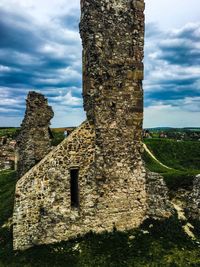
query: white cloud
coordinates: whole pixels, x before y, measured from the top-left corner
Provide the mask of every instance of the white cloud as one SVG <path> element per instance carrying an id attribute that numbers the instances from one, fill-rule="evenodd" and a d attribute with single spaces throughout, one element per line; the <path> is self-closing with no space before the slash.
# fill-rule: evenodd
<path id="1" fill-rule="evenodd" d="M 2 98 L 4 99 L 0 99 L 0 105 L 5 106 L 15 106 L 16 108 L 16 105 L 20 104 L 21 101 L 17 100 L 18 99 Z"/>
<path id="2" fill-rule="evenodd" d="M 18 112 L 18 110 L 14 108 L 5 107 L 7 108 L 0 107 L 0 112 L 5 113 L 11 113 L 12 114 Z"/>
<path id="3" fill-rule="evenodd" d="M 51 85 L 55 86 L 59 84 L 59 83 L 66 84 L 66 87 L 69 82 L 81 81 L 81 74 L 80 72 L 76 70 L 71 67 L 68 67 L 66 68 L 55 70 L 55 72 L 53 75 L 51 72 L 50 76 L 52 77 L 49 77 L 49 75 L 45 75 L 45 77 L 43 78 L 36 78 L 35 81 L 36 82 L 39 84 L 47 85 L 47 86 Z"/>
<path id="4" fill-rule="evenodd" d="M 7 72 L 11 71 L 11 68 L 7 66 L 0 65 L 0 72 Z"/>
<path id="5" fill-rule="evenodd" d="M 153 114 L 155 110 L 159 110 L 159 115 L 151 117 L 154 119 L 148 120 L 149 116 L 147 111 L 145 114 L 145 122 L 149 121 L 153 124 L 158 120 L 161 113 L 163 116 L 163 125 L 167 115 L 166 109 L 171 113 L 176 111 L 176 116 L 168 118 L 173 122 L 176 118 L 178 123 L 185 120 L 186 125 L 189 121 L 188 117 L 190 113 L 195 112 L 190 116 L 195 118 L 196 126 L 199 126 L 200 108 L 199 102 L 200 88 L 200 68 L 199 59 L 200 49 L 198 49 L 200 38 L 196 33 L 200 31 L 200 23 L 189 23 L 178 29 L 174 29 L 163 32 L 155 27 L 155 25 L 149 25 L 147 28 L 151 34 L 147 34 L 145 56 L 145 78 L 144 82 L 145 100 L 145 104 Z M 182 111 L 183 117 L 180 121 L 180 115 Z"/>
<path id="6" fill-rule="evenodd" d="M 72 95 L 72 91 L 70 89 L 70 91 L 65 94 L 66 95 L 62 95 L 52 98 L 52 100 L 53 100 L 60 103 L 61 105 L 74 107 L 77 106 L 81 106 L 82 104 L 82 98 L 79 98 Z"/>

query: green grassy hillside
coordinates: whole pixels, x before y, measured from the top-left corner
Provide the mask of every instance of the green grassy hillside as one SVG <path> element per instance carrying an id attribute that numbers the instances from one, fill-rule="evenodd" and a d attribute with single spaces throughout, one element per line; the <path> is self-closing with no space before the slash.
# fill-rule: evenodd
<path id="1" fill-rule="evenodd" d="M 64 130 L 67 128 L 52 128 L 51 131 L 52 134 L 51 139 L 51 144 L 52 146 L 56 146 L 61 142 L 63 141 L 64 137 Z M 16 128 L 12 127 L 14 128 L 0 128 L 0 138 L 4 136 L 9 137 L 15 139 L 19 133 L 20 129 L 21 128 Z M 72 129 L 72 127 L 68 128 L 66 129 Z"/>
<path id="2" fill-rule="evenodd" d="M 5 136 L 13 138 L 16 136 L 19 131 L 19 128 L 14 128 L 14 127 L 12 128 L 0 128 L 0 137 Z"/>
<path id="3" fill-rule="evenodd" d="M 200 142 L 183 141 L 179 142 L 173 140 L 159 139 L 145 139 L 145 143 L 153 154 L 158 160 L 172 169 L 168 169 L 162 166 L 158 163 L 145 151 L 143 154 L 143 158 L 146 164 L 147 168 L 151 171 L 160 173 L 164 178 L 167 185 L 170 190 L 176 190 L 179 188 L 189 188 L 192 184 L 193 180 L 196 175 L 200 173 Z"/>
<path id="4" fill-rule="evenodd" d="M 195 170 L 200 170 L 200 142 L 198 141 L 182 141 L 178 142 L 174 140 L 162 139 L 157 138 L 159 139 L 145 139 L 144 141 L 148 147 L 159 160 L 166 165 L 172 168 L 180 170 L 190 169 Z"/>
<path id="5" fill-rule="evenodd" d="M 52 129 L 52 133 L 53 137 L 51 140 L 51 144 L 52 146 L 56 146 L 64 140 L 64 131 L 60 130 L 61 131 L 54 129 Z"/>
<path id="6" fill-rule="evenodd" d="M 0 225 L 3 225 L 4 221 L 5 223 L 7 219 L 12 216 L 14 191 L 15 191 L 16 178 L 16 174 L 15 171 L 1 171 L 0 174 Z"/>

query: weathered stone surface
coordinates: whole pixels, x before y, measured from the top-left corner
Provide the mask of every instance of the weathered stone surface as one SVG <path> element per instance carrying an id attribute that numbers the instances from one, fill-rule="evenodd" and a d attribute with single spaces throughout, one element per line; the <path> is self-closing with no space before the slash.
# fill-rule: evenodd
<path id="1" fill-rule="evenodd" d="M 174 212 L 174 208 L 169 199 L 167 186 L 166 185 L 164 181 L 162 176 L 160 174 L 147 171 L 146 181 L 147 199 L 147 216 L 155 219 L 164 218 L 170 217 Z"/>
<path id="2" fill-rule="evenodd" d="M 200 174 L 196 176 L 193 182 L 193 188 L 191 192 L 188 197 L 187 205 L 186 206 L 186 210 L 188 217 L 193 218 L 191 219 L 199 220 L 200 222 Z"/>
<path id="3" fill-rule="evenodd" d="M 51 243 L 66 240 L 79 234 L 84 234 L 91 230 L 95 232 L 112 231 L 114 227 L 121 231 L 139 226 L 149 215 L 168 217 L 171 213 L 166 199 L 166 189 L 160 177 L 158 183 L 154 182 L 154 175 L 148 180 L 147 174 L 141 158 L 142 148 L 141 144 L 143 111 L 143 92 L 142 88 L 143 70 L 144 23 L 144 0 L 81 0 L 81 20 L 80 29 L 83 42 L 83 87 L 84 107 L 86 111 L 88 120 L 79 127 L 56 148 L 20 179 L 17 184 L 15 206 L 13 219 L 14 223 L 13 232 L 15 249 L 25 249 L 34 245 Z M 151 212 L 148 206 L 152 205 L 156 209 L 160 209 L 156 205 L 162 205 L 161 210 Z M 160 195 L 156 201 L 155 197 L 156 194 Z M 74 173 L 79 175 L 74 178 Z M 153 187 L 158 185 L 158 190 Z M 160 191 L 164 188 L 164 193 Z"/>
<path id="4" fill-rule="evenodd" d="M 42 159 L 50 150 L 50 131 L 49 127 L 50 125 L 50 121 L 53 117 L 53 113 L 52 108 L 48 105 L 47 100 L 42 94 L 31 91 L 28 95 L 26 102 L 26 109 L 25 116 L 21 125 L 21 129 L 19 134 L 17 138 L 17 169 L 19 177 L 20 177 L 24 174 L 32 167 Z"/>
<path id="5" fill-rule="evenodd" d="M 129 176 L 141 161 L 141 139 L 143 116 L 143 93 L 142 86 L 143 72 L 144 22 L 144 5 L 138 5 L 144 1 L 111 0 L 109 1 L 104 0 L 100 1 L 83 0 L 81 2 L 82 18 L 81 16 L 80 30 L 83 43 L 83 87 L 84 107 L 87 113 L 87 118 L 95 126 L 96 140 L 95 163 L 96 179 L 110 180 L 114 179 L 123 173 L 123 176 Z"/>
<path id="6" fill-rule="evenodd" d="M 15 156 L 15 148 L 16 142 L 11 137 L 3 136 L 1 137 L 0 138 L 0 171 L 3 170 L 10 169 L 14 169 Z"/>

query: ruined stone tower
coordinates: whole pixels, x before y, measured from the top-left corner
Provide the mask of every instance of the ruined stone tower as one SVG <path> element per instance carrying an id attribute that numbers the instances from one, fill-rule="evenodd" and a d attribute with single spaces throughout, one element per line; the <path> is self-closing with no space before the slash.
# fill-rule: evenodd
<path id="1" fill-rule="evenodd" d="M 138 162 L 140 160 L 141 136 L 143 117 L 143 92 L 142 88 L 143 72 L 144 30 L 144 1 L 118 0 L 102 1 L 81 0 L 81 19 L 80 30 L 83 43 L 83 87 L 84 107 L 87 113 L 87 117 L 90 123 L 94 125 L 96 136 L 96 156 L 95 160 L 96 170 L 96 179 L 114 179 L 118 177 L 126 177 L 139 167 Z"/>
<path id="2" fill-rule="evenodd" d="M 50 134 L 49 130 L 50 122 L 53 116 L 52 108 L 48 105 L 47 100 L 42 94 L 32 91 L 27 95 L 26 105 L 26 109 L 25 116 L 21 125 L 21 129 L 19 134 L 17 138 L 17 166 L 18 176 L 20 177 L 28 171 L 32 167 L 41 160 L 44 156 L 50 152 Z"/>
<path id="3" fill-rule="evenodd" d="M 34 245 L 63 241 L 89 231 L 99 232 L 112 231 L 114 227 L 121 231 L 139 226 L 147 216 L 160 217 L 166 217 L 171 215 L 171 208 L 168 202 L 167 192 L 161 176 L 146 172 L 141 159 L 141 137 L 143 114 L 143 92 L 142 88 L 143 70 L 144 26 L 144 0 L 81 0 L 81 17 L 80 30 L 83 43 L 83 89 L 84 105 L 87 115 L 87 121 L 80 125 L 75 131 L 18 181 L 16 188 L 15 206 L 13 219 L 14 223 L 13 232 L 15 249 L 25 249 Z"/>

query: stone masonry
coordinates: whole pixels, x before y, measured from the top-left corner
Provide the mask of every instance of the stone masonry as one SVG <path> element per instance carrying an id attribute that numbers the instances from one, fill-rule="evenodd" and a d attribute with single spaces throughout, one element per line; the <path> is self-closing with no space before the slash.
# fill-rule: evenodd
<path id="1" fill-rule="evenodd" d="M 17 147 L 16 151 L 18 176 L 20 177 L 28 171 L 32 167 L 41 160 L 44 156 L 50 152 L 50 131 L 49 127 L 50 125 L 50 121 L 54 115 L 51 107 L 48 105 L 47 100 L 42 94 L 32 91 L 27 95 L 26 106 L 26 110 L 24 119 L 21 125 L 21 129 L 19 134 L 17 138 Z"/>
<path id="2" fill-rule="evenodd" d="M 190 193 L 187 200 L 186 211 L 189 218 L 191 219 L 200 221 L 200 174 L 194 178 L 192 191 Z"/>
<path id="3" fill-rule="evenodd" d="M 13 221 L 14 249 L 22 250 L 35 245 L 57 242 L 85 234 L 89 231 L 99 232 L 117 230 L 125 230 L 137 227 L 149 216 L 159 218 L 168 217 L 173 213 L 168 200 L 166 187 L 162 179 L 155 174 L 147 172 L 141 158 L 142 148 L 141 144 L 143 113 L 143 91 L 142 87 L 143 73 L 144 23 L 144 0 L 81 0 L 81 16 L 80 31 L 83 43 L 83 91 L 84 105 L 87 115 L 87 121 L 80 126 L 59 145 L 18 181 L 16 188 L 16 194 Z"/>
<path id="4" fill-rule="evenodd" d="M 83 42 L 83 87 L 84 107 L 87 113 L 87 117 L 90 122 L 95 127 L 96 139 L 95 163 L 96 179 L 105 182 L 106 179 L 112 180 L 118 177 L 127 177 L 133 173 L 135 169 L 139 168 L 141 159 L 141 143 L 143 115 L 143 92 L 142 88 L 143 70 L 144 24 L 144 5 L 143 1 L 112 0 L 110 1 L 91 1 L 84 0 L 81 7 L 82 13 L 80 28 L 81 35 Z"/>

